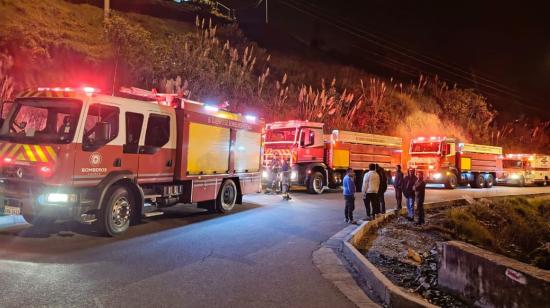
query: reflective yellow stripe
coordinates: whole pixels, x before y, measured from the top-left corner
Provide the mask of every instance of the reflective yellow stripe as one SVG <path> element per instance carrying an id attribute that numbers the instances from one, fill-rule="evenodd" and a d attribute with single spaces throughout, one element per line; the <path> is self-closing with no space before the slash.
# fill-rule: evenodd
<path id="1" fill-rule="evenodd" d="M 55 161 L 57 160 L 57 156 L 55 152 L 51 146 L 45 146 L 46 150 L 53 160 Z"/>
<path id="2" fill-rule="evenodd" d="M 16 144 L 12 149 L 7 156 L 10 157 L 12 157 L 21 147 L 21 145 L 20 144 Z"/>
<path id="3" fill-rule="evenodd" d="M 36 160 L 36 158 L 29 145 L 23 145 L 23 146 L 25 150 L 26 154 L 30 161 L 35 162 Z"/>
<path id="4" fill-rule="evenodd" d="M 0 149 L 0 156 L 3 156 L 10 147 L 10 144 L 4 144 L 4 147 Z"/>
<path id="5" fill-rule="evenodd" d="M 42 148 L 40 146 L 36 145 L 34 146 L 36 153 L 42 162 L 48 162 L 48 158 L 47 157 L 42 150 Z"/>
<path id="6" fill-rule="evenodd" d="M 21 161 L 26 161 L 26 159 L 24 155 L 22 154 L 24 153 L 20 153 L 16 158 L 16 160 Z"/>

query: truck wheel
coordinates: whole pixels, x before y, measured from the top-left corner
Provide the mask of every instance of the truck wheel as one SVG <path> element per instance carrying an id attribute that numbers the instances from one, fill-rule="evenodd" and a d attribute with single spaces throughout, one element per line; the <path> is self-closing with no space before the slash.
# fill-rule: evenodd
<path id="1" fill-rule="evenodd" d="M 474 188 L 482 188 L 484 184 L 484 180 L 482 175 L 480 174 L 475 174 L 474 177 L 473 182 L 472 180 L 471 187 Z"/>
<path id="2" fill-rule="evenodd" d="M 55 218 L 43 217 L 37 217 L 31 214 L 22 214 L 23 217 L 26 222 L 34 226 L 39 227 L 47 227 L 53 225 L 56 219 Z"/>
<path id="3" fill-rule="evenodd" d="M 133 195 L 129 192 L 127 188 L 123 186 L 114 186 L 108 189 L 105 200 L 102 205 L 100 212 L 98 224 L 99 230 L 104 234 L 110 236 L 116 236 L 126 232 L 130 225 L 131 214 L 135 204 Z"/>
<path id="4" fill-rule="evenodd" d="M 231 211 L 234 207 L 236 202 L 237 196 L 237 188 L 235 183 L 232 179 L 228 179 L 223 182 L 218 195 L 216 204 L 218 205 L 217 210 L 221 213 L 226 213 Z"/>
<path id="5" fill-rule="evenodd" d="M 324 176 L 319 172 L 314 172 L 310 178 L 309 180 L 308 187 L 308 193 L 313 194 L 322 194 L 323 190 Z"/>
<path id="6" fill-rule="evenodd" d="M 490 174 L 486 176 L 485 181 L 485 185 L 483 185 L 487 188 L 492 188 L 494 184 L 494 179 L 493 175 Z"/>
<path id="7" fill-rule="evenodd" d="M 445 182 L 445 187 L 448 189 L 454 189 L 458 186 L 458 182 L 457 178 L 455 174 L 450 174 L 446 183 Z"/>

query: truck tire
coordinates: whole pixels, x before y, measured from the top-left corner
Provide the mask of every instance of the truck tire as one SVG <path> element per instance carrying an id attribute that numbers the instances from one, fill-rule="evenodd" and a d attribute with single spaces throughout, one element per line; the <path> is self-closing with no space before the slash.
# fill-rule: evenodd
<path id="1" fill-rule="evenodd" d="M 484 180 L 482 175 L 478 173 L 476 173 L 475 175 L 474 173 L 474 178 L 472 182 L 471 183 L 471 187 L 474 188 L 482 188 L 484 184 Z"/>
<path id="2" fill-rule="evenodd" d="M 453 173 L 449 175 L 446 183 L 445 184 L 445 188 L 450 189 L 455 189 L 458 185 L 458 181 L 457 176 Z"/>
<path id="3" fill-rule="evenodd" d="M 324 176 L 319 172 L 313 172 L 308 182 L 308 188 L 307 186 L 308 193 L 313 194 L 322 194 L 323 190 Z"/>
<path id="4" fill-rule="evenodd" d="M 117 185 L 114 186 L 110 187 L 106 194 L 105 199 L 101 207 L 98 222 L 98 229 L 102 234 L 113 237 L 122 234 L 129 229 L 132 211 L 135 210 L 135 198 L 126 187 Z"/>
<path id="5" fill-rule="evenodd" d="M 43 217 L 37 217 L 31 214 L 22 214 L 23 217 L 26 222 L 34 226 L 42 228 L 48 227 L 54 224 L 56 220 L 55 218 Z"/>
<path id="6" fill-rule="evenodd" d="M 230 179 L 226 179 L 222 184 L 216 201 L 217 207 L 218 212 L 223 213 L 227 213 L 231 211 L 234 207 L 236 203 L 237 197 L 237 188 L 235 182 Z"/>
<path id="7" fill-rule="evenodd" d="M 484 186 L 487 188 L 492 188 L 494 184 L 494 178 L 492 174 L 490 174 L 485 177 L 485 181 Z"/>

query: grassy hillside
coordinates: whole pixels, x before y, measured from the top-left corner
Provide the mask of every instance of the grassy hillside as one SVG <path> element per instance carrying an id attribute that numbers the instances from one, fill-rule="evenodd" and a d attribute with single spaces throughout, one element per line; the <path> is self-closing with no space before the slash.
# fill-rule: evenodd
<path id="1" fill-rule="evenodd" d="M 208 19 L 197 18 L 193 23 L 135 13 L 114 11 L 108 22 L 104 22 L 101 7 L 58 0 L 0 0 L 0 50 L 13 57 L 13 65 L 4 65 L 0 71 L 13 77 L 15 89 L 24 87 L 92 84 L 109 92 L 124 84 L 170 91 L 188 92 L 192 99 L 222 102 L 228 101 L 232 110 L 240 112 L 255 112 L 264 116 L 268 121 L 298 118 L 326 123 L 327 129 L 350 129 L 367 132 L 399 135 L 407 139 L 415 135 L 435 134 L 459 137 L 466 141 L 514 146 L 517 150 L 550 151 L 550 122 L 537 122 L 526 119 L 524 123 L 496 123 L 496 113 L 485 98 L 470 90 L 457 88 L 446 84 L 433 77 L 422 76 L 415 82 L 380 78 L 358 69 L 292 54 L 279 52 L 273 55 L 247 39 L 235 24 L 211 24 Z"/>

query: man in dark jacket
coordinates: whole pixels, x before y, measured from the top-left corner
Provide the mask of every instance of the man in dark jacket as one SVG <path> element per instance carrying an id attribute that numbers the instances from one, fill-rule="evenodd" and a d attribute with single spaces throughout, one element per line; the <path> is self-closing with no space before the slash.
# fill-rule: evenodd
<path id="1" fill-rule="evenodd" d="M 281 174 L 280 172 L 282 188 L 283 200 L 287 200 L 287 201 L 292 199 L 289 194 L 290 188 L 291 169 L 290 164 L 289 158 L 283 158 L 281 168 Z"/>
<path id="2" fill-rule="evenodd" d="M 417 179 L 415 175 L 415 169 L 408 169 L 408 175 L 404 178 L 402 187 L 404 196 L 405 196 L 407 204 L 407 219 L 413 222 L 414 218 L 414 207 L 415 199 L 414 184 L 416 183 Z"/>
<path id="3" fill-rule="evenodd" d="M 418 178 L 415 184 L 414 185 L 414 190 L 416 197 L 417 208 L 418 216 L 418 220 L 417 224 L 421 225 L 424 224 L 424 205 L 425 193 L 426 183 L 424 180 L 423 172 L 418 172 Z"/>
<path id="4" fill-rule="evenodd" d="M 379 212 L 383 214 L 385 213 L 385 200 L 384 196 L 386 191 L 387 191 L 388 186 L 387 185 L 387 176 L 383 167 L 382 167 L 377 164 L 377 173 L 379 174 L 380 178 L 380 184 L 378 192 L 379 208 Z"/>
<path id="5" fill-rule="evenodd" d="M 402 188 L 404 175 L 402 171 L 401 170 L 401 165 L 397 165 L 397 168 L 395 176 L 393 183 L 395 191 L 395 195 L 397 203 L 396 211 L 398 212 L 401 210 L 402 206 Z"/>

